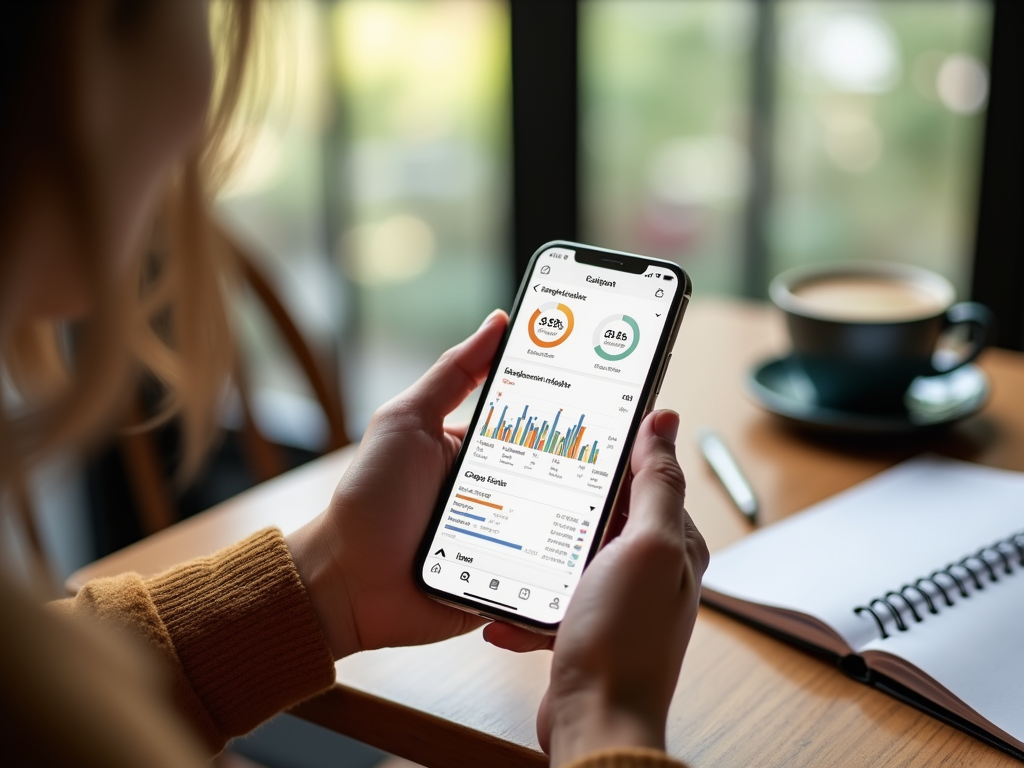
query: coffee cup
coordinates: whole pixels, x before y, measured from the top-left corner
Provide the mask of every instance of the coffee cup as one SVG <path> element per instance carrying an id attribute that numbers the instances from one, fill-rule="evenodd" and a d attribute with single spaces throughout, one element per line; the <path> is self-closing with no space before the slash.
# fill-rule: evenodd
<path id="1" fill-rule="evenodd" d="M 870 413 L 896 412 L 904 408 L 905 394 L 914 378 L 947 373 L 974 360 L 990 338 L 993 327 L 992 315 L 983 305 L 971 302 L 955 303 L 955 291 L 948 279 L 921 267 L 897 263 L 864 261 L 809 265 L 787 270 L 770 282 L 769 297 L 785 314 L 792 347 L 791 363 L 809 380 L 815 403 L 822 407 Z M 961 326 L 967 330 L 967 341 L 956 354 L 940 343 Z"/>

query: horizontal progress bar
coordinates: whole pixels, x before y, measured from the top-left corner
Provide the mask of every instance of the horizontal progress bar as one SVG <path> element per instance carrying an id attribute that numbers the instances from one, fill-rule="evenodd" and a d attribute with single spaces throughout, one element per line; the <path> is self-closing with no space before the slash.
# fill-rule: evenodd
<path id="1" fill-rule="evenodd" d="M 454 531 L 473 537 L 499 544 L 517 550 L 522 550 L 522 546 L 469 530 L 456 526 L 446 524 L 444 528 Z"/>
<path id="2" fill-rule="evenodd" d="M 501 505 L 469 496 L 457 493 L 456 498 L 476 504 L 487 506 L 499 510 L 504 509 Z"/>
<path id="3" fill-rule="evenodd" d="M 473 519 L 479 521 L 484 522 L 486 521 L 486 517 L 471 514 L 467 512 L 460 511 L 453 508 L 449 510 L 451 513 Z"/>

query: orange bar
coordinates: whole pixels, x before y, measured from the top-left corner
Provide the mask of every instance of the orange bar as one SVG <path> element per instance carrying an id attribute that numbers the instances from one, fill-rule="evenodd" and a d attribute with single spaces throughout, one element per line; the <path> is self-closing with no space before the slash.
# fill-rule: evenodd
<path id="1" fill-rule="evenodd" d="M 457 493 L 456 498 L 466 501 L 500 510 L 504 508 L 501 505 L 472 497 Z"/>
<path id="2" fill-rule="evenodd" d="M 586 427 L 582 427 L 574 439 L 571 449 L 567 452 L 570 459 L 576 459 L 580 443 L 581 444 L 583 435 L 586 431 Z"/>

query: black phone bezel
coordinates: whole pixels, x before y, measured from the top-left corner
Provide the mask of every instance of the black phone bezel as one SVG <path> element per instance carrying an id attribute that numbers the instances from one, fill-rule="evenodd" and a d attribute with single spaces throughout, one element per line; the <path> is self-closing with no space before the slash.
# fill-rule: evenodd
<path id="1" fill-rule="evenodd" d="M 584 571 L 605 542 L 604 538 L 622 483 L 640 424 L 653 405 L 692 291 L 691 279 L 683 269 L 673 262 L 556 239 L 540 246 L 531 257 L 511 309 L 508 327 L 496 353 L 481 393 L 489 392 L 504 355 L 511 331 L 527 295 L 539 259 L 551 248 L 562 248 L 574 251 L 574 260 L 582 264 L 641 275 L 652 265 L 660 266 L 674 275 L 680 286 L 668 309 L 670 316 L 665 324 L 640 395 L 642 406 L 637 408 L 625 436 L 622 454 L 611 479 L 611 485 L 596 530 L 601 533 L 593 539 L 597 546 L 591 546 L 583 565 Z M 447 510 L 447 500 L 458 478 L 458 473 L 472 441 L 466 438 L 442 487 L 414 561 L 414 580 L 419 589 L 435 600 L 486 618 L 503 621 L 546 634 L 554 634 L 561 622 L 543 623 L 497 607 L 491 608 L 458 595 L 432 587 L 423 580 L 422 573 L 438 526 Z M 485 397 L 481 396 L 469 423 L 471 427 L 477 423 L 485 405 Z"/>

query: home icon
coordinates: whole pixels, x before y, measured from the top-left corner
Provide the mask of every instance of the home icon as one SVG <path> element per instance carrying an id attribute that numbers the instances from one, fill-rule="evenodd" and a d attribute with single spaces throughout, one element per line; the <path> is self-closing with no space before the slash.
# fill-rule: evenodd
<path id="1" fill-rule="evenodd" d="M 441 567 L 439 563 L 436 563 L 432 566 L 431 571 L 433 573 L 440 573 L 441 571 Z"/>

